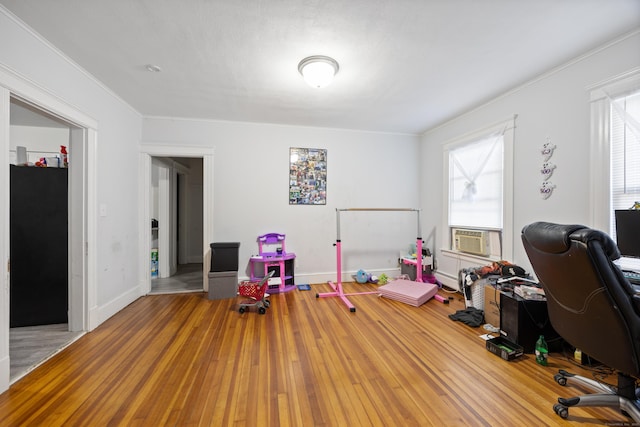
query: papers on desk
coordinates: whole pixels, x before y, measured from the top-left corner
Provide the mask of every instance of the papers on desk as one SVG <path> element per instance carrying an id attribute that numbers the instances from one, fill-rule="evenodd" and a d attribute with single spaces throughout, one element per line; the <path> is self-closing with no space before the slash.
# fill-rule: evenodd
<path id="1" fill-rule="evenodd" d="M 524 299 L 528 300 L 532 300 L 545 301 L 546 299 L 545 294 L 543 289 L 535 287 L 523 285 L 514 287 L 514 293 Z"/>
<path id="2" fill-rule="evenodd" d="M 631 271 L 636 272 L 640 272 L 640 258 L 635 258 L 622 257 L 612 262 L 617 265 L 621 270 Z"/>

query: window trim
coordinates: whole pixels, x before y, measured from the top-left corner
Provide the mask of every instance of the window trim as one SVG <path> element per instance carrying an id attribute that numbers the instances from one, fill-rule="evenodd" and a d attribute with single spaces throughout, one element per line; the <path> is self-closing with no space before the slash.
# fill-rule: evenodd
<path id="1" fill-rule="evenodd" d="M 501 242 L 501 259 L 513 259 L 514 243 L 513 201 L 514 175 L 514 153 L 515 133 L 517 113 L 510 117 L 442 143 L 443 169 L 443 181 L 445 185 L 442 202 L 442 223 L 443 237 L 441 250 L 443 254 L 458 254 L 462 257 L 466 256 L 451 249 L 451 236 L 449 223 L 449 197 L 450 193 L 449 184 L 449 151 L 495 133 L 504 131 L 503 149 L 504 153 L 503 159 L 504 163 L 503 170 L 503 218 Z"/>
<path id="2" fill-rule="evenodd" d="M 640 88 L 640 66 L 629 71 L 587 88 L 590 95 L 591 110 L 590 129 L 590 168 L 592 172 L 590 182 L 592 190 L 590 194 L 590 222 L 594 228 L 609 232 L 610 228 L 611 209 L 610 150 L 610 111 L 611 107 L 609 99 L 615 98 L 631 91 Z"/>

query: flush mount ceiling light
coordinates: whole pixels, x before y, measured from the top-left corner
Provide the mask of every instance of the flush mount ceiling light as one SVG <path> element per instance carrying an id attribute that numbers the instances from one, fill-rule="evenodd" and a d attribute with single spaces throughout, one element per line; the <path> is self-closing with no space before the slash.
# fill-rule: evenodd
<path id="1" fill-rule="evenodd" d="M 145 67 L 147 71 L 154 73 L 157 73 L 162 71 L 161 67 L 160 67 L 157 65 L 151 64 L 147 64 Z"/>
<path id="2" fill-rule="evenodd" d="M 308 84 L 315 88 L 320 88 L 326 86 L 331 83 L 339 68 L 337 61 L 332 58 L 325 56 L 316 55 L 305 58 L 298 63 L 298 70 Z"/>

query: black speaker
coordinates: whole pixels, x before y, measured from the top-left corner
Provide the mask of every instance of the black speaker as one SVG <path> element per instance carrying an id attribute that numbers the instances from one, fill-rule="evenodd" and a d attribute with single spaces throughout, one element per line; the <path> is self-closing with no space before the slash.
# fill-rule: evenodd
<path id="1" fill-rule="evenodd" d="M 549 320 L 548 315 L 546 301 L 526 300 L 510 292 L 501 292 L 500 299 L 500 306 L 501 312 L 500 323 L 500 327 L 504 336 L 523 347 L 525 353 L 533 353 L 535 349 L 535 345 L 540 335 L 543 335 L 549 347 L 549 351 L 561 351 L 563 340 L 553 328 Z"/>

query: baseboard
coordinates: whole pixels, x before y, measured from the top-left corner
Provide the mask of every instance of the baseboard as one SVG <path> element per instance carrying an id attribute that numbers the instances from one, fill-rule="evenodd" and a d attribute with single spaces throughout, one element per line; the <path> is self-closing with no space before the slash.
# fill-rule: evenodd
<path id="1" fill-rule="evenodd" d="M 9 389 L 10 383 L 10 360 L 8 355 L 0 360 L 0 393 L 1 393 Z"/>
<path id="2" fill-rule="evenodd" d="M 112 300 L 103 306 L 95 307 L 89 310 L 89 331 L 94 329 L 105 321 L 136 300 L 143 295 L 140 287 L 135 287 Z"/>
<path id="3" fill-rule="evenodd" d="M 437 279 L 445 286 L 448 288 L 455 290 L 460 291 L 459 287 L 458 278 L 457 276 L 453 276 L 449 274 L 437 271 L 436 274 Z"/>
<path id="4" fill-rule="evenodd" d="M 295 272 L 295 276 L 294 280 L 296 284 L 317 284 L 326 283 L 329 281 L 335 282 L 337 280 L 337 276 L 335 272 L 321 273 L 301 273 Z M 367 270 L 367 273 L 377 276 L 381 275 L 383 273 L 389 277 L 394 278 L 400 275 L 400 268 L 390 270 Z M 342 272 L 342 282 L 354 282 L 353 276 L 356 275 L 357 271 Z M 249 280 L 245 277 L 240 277 L 239 280 Z"/>

